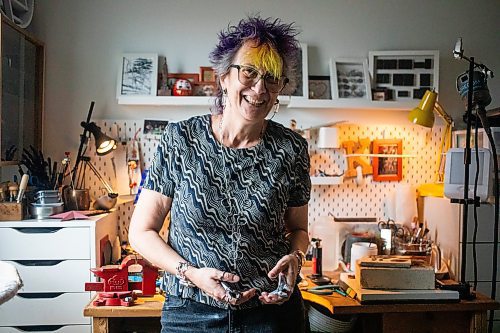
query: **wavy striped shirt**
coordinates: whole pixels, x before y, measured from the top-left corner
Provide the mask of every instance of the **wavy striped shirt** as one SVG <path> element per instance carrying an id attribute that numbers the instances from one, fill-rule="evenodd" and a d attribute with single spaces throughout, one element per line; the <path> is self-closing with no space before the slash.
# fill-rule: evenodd
<path id="1" fill-rule="evenodd" d="M 168 243 L 179 255 L 197 267 L 211 267 L 237 274 L 241 279 L 233 288 L 241 290 L 255 288 L 259 291 L 273 291 L 277 286 L 277 281 L 269 279 L 267 275 L 279 259 L 290 251 L 290 244 L 286 236 L 284 218 L 287 208 L 303 206 L 309 202 L 311 185 L 309 174 L 310 165 L 307 142 L 298 134 L 273 121 L 269 121 L 260 142 L 255 147 L 235 149 L 223 146 L 215 138 L 211 128 L 211 115 L 207 114 L 167 125 L 158 146 L 144 187 L 172 198 Z M 226 304 L 217 301 L 196 288 L 182 288 L 174 275 L 165 274 L 163 289 L 170 294 L 183 297 L 190 297 L 197 301 L 222 308 L 228 308 Z M 255 307 L 259 304 L 258 298 L 242 304 L 239 308 Z"/>

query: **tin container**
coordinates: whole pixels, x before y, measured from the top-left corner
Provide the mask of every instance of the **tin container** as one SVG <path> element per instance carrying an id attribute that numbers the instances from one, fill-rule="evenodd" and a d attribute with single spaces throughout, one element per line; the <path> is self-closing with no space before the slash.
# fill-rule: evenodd
<path id="1" fill-rule="evenodd" d="M 29 209 L 30 215 L 34 218 L 39 219 L 43 219 L 55 214 L 61 213 L 64 211 L 64 207 L 63 203 L 43 204 L 39 204 L 34 203 L 30 204 Z"/>
<path id="2" fill-rule="evenodd" d="M 58 203 L 62 202 L 61 197 L 58 190 L 44 190 L 36 192 L 35 197 L 34 197 L 36 204 L 47 204 Z"/>

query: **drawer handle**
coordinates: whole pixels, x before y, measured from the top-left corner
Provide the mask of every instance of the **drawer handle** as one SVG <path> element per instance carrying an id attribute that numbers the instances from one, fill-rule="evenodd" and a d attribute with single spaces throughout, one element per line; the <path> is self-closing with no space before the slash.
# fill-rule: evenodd
<path id="1" fill-rule="evenodd" d="M 31 332 L 50 331 L 56 331 L 65 326 L 66 325 L 38 325 L 36 326 L 13 326 L 18 330 L 24 332 Z"/>
<path id="2" fill-rule="evenodd" d="M 65 260 L 12 260 L 15 262 L 21 265 L 26 266 L 54 266 L 64 261 Z"/>
<path id="3" fill-rule="evenodd" d="M 16 295 L 22 298 L 31 299 L 50 298 L 54 298 L 58 297 L 64 293 L 19 293 Z"/>
<path id="4" fill-rule="evenodd" d="M 41 228 L 31 227 L 21 227 L 17 228 L 12 228 L 22 233 L 32 234 L 43 233 L 54 233 L 63 228 L 61 227 L 45 227 Z"/>

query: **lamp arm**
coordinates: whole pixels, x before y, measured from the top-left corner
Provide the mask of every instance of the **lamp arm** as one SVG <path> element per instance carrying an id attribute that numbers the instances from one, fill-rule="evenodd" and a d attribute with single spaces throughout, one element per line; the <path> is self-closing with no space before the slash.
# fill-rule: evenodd
<path id="1" fill-rule="evenodd" d="M 112 195 L 117 193 L 115 192 L 114 192 L 110 184 L 105 180 L 92 163 L 89 162 L 91 161 L 87 161 L 87 164 L 104 186 L 108 193 L 108 195 L 110 194 Z"/>
<path id="2" fill-rule="evenodd" d="M 449 115 L 443 108 L 440 103 L 436 101 L 435 106 L 435 110 L 440 117 L 448 124 L 446 125 L 453 127 L 453 120 Z"/>
<path id="3" fill-rule="evenodd" d="M 439 102 L 436 101 L 435 106 L 434 104 L 434 109 L 439 116 L 444 120 L 446 124 L 442 137 L 438 161 L 436 177 L 436 181 L 440 183 L 444 182 L 444 173 L 443 156 L 450 147 L 451 145 L 451 130 L 454 124 L 453 120 L 444 109 Z"/>

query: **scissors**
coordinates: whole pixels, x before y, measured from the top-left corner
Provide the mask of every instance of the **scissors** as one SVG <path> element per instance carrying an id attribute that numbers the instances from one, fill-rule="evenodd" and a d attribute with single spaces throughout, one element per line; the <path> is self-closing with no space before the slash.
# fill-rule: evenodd
<path id="1" fill-rule="evenodd" d="M 391 229 L 393 234 L 394 235 L 399 238 L 406 238 L 406 236 L 410 234 L 409 230 L 405 227 L 400 227 L 396 224 L 394 220 L 390 219 L 386 220 L 388 221 L 383 221 L 383 220 L 378 222 L 378 228 L 380 232 L 383 229 Z"/>
<path id="2" fill-rule="evenodd" d="M 332 284 L 329 284 L 325 285 L 317 286 L 315 287 L 306 289 L 305 291 L 315 294 L 320 295 L 332 295 L 333 293 L 337 293 L 343 296 L 347 296 L 347 294 L 343 291 L 339 285 Z"/>

